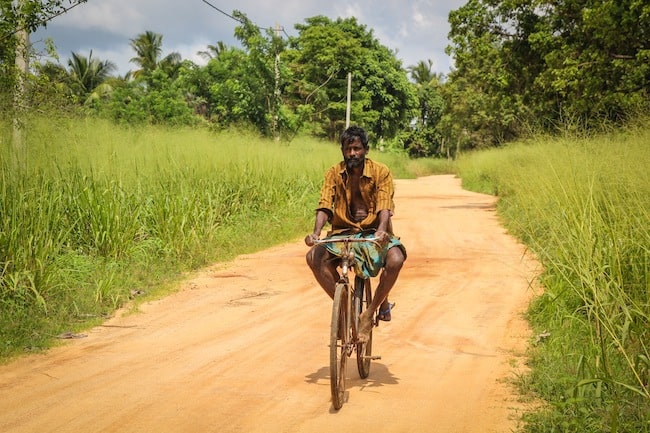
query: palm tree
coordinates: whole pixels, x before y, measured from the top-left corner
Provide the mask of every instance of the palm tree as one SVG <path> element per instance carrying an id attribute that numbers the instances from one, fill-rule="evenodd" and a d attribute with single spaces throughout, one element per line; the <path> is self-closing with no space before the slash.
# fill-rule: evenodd
<path id="1" fill-rule="evenodd" d="M 92 50 L 87 58 L 83 56 L 73 52 L 68 62 L 69 70 L 69 75 L 71 82 L 71 87 L 76 95 L 84 98 L 90 94 L 108 78 L 110 77 L 112 72 L 116 70 L 116 65 L 110 61 L 102 61 L 92 58 Z"/>
<path id="2" fill-rule="evenodd" d="M 130 40 L 130 46 L 136 51 L 136 56 L 129 60 L 137 65 L 141 68 L 133 73 L 136 78 L 142 75 L 147 75 L 157 68 L 162 49 L 162 35 L 151 31 L 147 31 Z"/>
<path id="3" fill-rule="evenodd" d="M 207 45 L 207 51 L 200 51 L 196 53 L 208 61 L 214 58 L 219 58 L 220 54 L 226 51 L 227 47 L 223 41 L 218 41 L 216 45 Z"/>
<path id="4" fill-rule="evenodd" d="M 160 59 L 162 51 L 162 35 L 151 31 L 146 31 L 130 41 L 130 45 L 135 51 L 137 55 L 129 60 L 140 66 L 140 69 L 133 72 L 133 77 L 148 76 L 159 67 L 162 67 L 169 77 L 173 77 L 177 73 L 182 61 L 181 55 L 177 52 L 173 52 L 162 59 Z"/>
<path id="5" fill-rule="evenodd" d="M 416 84 L 423 85 L 432 84 L 433 79 L 438 83 L 442 82 L 443 73 L 435 73 L 432 71 L 433 61 L 429 59 L 426 61 L 419 61 L 417 65 L 413 65 L 408 67 L 407 69 L 411 76 L 411 78 Z"/>
<path id="6" fill-rule="evenodd" d="M 161 69 L 166 73 L 169 78 L 173 79 L 177 78 L 180 68 L 182 64 L 182 58 L 180 54 L 176 52 L 172 52 L 163 59 L 159 61 L 158 66 Z"/>
<path id="7" fill-rule="evenodd" d="M 417 65 L 412 65 L 407 68 L 416 87 L 420 106 L 420 115 L 418 121 L 420 125 L 425 126 L 432 123 L 437 124 L 439 120 L 440 112 L 442 101 L 440 98 L 440 86 L 444 78 L 443 73 L 436 73 L 432 71 L 433 61 L 429 59 L 426 61 L 419 61 Z"/>

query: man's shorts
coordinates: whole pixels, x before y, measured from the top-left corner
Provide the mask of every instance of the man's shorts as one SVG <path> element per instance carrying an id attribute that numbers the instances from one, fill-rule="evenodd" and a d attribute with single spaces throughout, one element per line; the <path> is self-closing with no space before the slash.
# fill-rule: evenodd
<path id="1" fill-rule="evenodd" d="M 389 249 L 393 247 L 400 247 L 406 259 L 406 250 L 399 238 L 389 234 L 390 237 L 389 242 L 385 244 L 379 245 L 373 242 L 357 242 L 349 244 L 349 248 L 354 251 L 354 271 L 356 275 L 361 276 L 366 279 L 377 276 L 381 270 L 385 265 L 386 257 Z M 365 231 L 354 234 L 339 234 L 326 237 L 322 240 L 337 239 L 348 237 L 361 238 L 371 238 L 375 236 L 374 231 L 371 232 Z M 340 258 L 341 256 L 342 243 L 326 243 L 322 245 L 331 253 Z"/>

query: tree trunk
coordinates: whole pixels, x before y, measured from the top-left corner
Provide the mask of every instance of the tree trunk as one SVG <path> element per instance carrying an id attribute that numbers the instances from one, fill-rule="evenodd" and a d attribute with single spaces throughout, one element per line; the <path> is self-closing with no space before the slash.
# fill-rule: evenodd
<path id="1" fill-rule="evenodd" d="M 24 108 L 25 81 L 28 69 L 29 35 L 28 30 L 24 28 L 24 21 L 22 20 L 17 25 L 22 28 L 16 34 L 17 39 L 15 64 L 16 68 L 16 82 L 13 100 L 14 112 L 12 142 L 13 158 L 17 169 L 22 169 L 26 168 L 26 155 L 25 130 L 22 117 L 25 107 Z M 21 4 L 26 1 L 22 0 Z"/>

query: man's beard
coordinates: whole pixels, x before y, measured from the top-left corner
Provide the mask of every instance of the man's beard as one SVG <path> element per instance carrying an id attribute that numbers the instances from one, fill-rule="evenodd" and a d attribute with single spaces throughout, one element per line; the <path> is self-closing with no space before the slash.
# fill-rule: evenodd
<path id="1" fill-rule="evenodd" d="M 358 168 L 363 166 L 364 159 L 362 158 L 347 158 L 345 159 L 346 167 L 349 169 Z"/>

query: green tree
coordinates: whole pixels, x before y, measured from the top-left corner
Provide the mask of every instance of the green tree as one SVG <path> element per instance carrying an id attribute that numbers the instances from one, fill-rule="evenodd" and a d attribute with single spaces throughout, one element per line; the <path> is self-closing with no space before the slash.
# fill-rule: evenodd
<path id="1" fill-rule="evenodd" d="M 210 59 L 218 58 L 221 53 L 226 51 L 227 47 L 225 43 L 219 40 L 216 45 L 208 45 L 206 51 L 198 51 L 197 54 L 207 60 L 212 60 Z"/>
<path id="2" fill-rule="evenodd" d="M 620 122 L 641 111 L 649 111 L 650 67 L 650 4 L 636 0 L 570 0 L 559 2 L 547 0 L 470 0 L 466 5 L 450 13 L 450 46 L 447 51 L 454 56 L 455 70 L 450 74 L 445 93 L 448 110 L 443 118 L 444 129 L 463 146 L 478 147 L 497 144 L 517 136 L 524 125 L 548 129 L 567 123 L 581 124 L 589 128 L 597 127 L 605 122 Z"/>
<path id="3" fill-rule="evenodd" d="M 110 61 L 102 61 L 92 57 L 92 50 L 87 58 L 83 56 L 73 52 L 68 62 L 69 68 L 70 86 L 74 93 L 82 102 L 86 102 L 87 98 L 103 83 L 116 69 L 116 65 Z"/>
<path id="4" fill-rule="evenodd" d="M 151 73 L 145 86 L 140 80 L 127 81 L 118 80 L 113 84 L 110 98 L 96 98 L 94 106 L 99 113 L 118 122 L 123 122 L 131 125 L 141 123 L 176 125 L 190 125 L 195 124 L 197 119 L 191 107 L 186 100 L 186 93 L 179 80 L 171 80 L 164 70 L 158 68 Z M 180 66 L 179 75 L 183 74 L 184 65 Z"/>
<path id="5" fill-rule="evenodd" d="M 250 123 L 263 130 L 266 126 L 264 105 L 255 85 L 256 81 L 247 72 L 251 69 L 248 65 L 248 56 L 242 49 L 232 48 L 221 53 L 219 57 L 210 60 L 206 66 L 207 77 L 205 81 L 207 89 L 205 97 L 208 102 L 208 116 L 220 126 L 226 126 L 233 123 L 238 124 Z"/>
<path id="6" fill-rule="evenodd" d="M 409 130 L 403 133 L 400 138 L 409 155 L 414 157 L 449 156 L 449 149 L 445 147 L 445 143 L 438 127 L 440 121 L 445 108 L 445 104 L 441 92 L 443 74 L 432 71 L 433 63 L 430 59 L 426 61 L 419 61 L 416 65 L 412 65 L 407 68 L 417 92 L 418 110 Z"/>
<path id="7" fill-rule="evenodd" d="M 432 60 L 425 61 L 420 61 L 417 65 L 407 68 L 416 87 L 419 104 L 418 117 L 415 122 L 424 127 L 435 128 L 439 121 L 443 112 L 444 102 L 441 95 L 441 89 L 443 82 L 443 74 L 433 72 L 432 67 Z"/>
<path id="8" fill-rule="evenodd" d="M 501 19 L 498 10 L 485 1 L 479 0 L 470 0 L 467 4 L 449 15 L 451 47 L 447 50 L 454 56 L 455 69 L 449 74 L 449 79 L 444 94 L 447 109 L 441 127 L 446 138 L 457 143 L 456 148 L 478 148 L 495 145 L 508 140 L 516 136 L 518 126 L 517 119 L 522 109 L 518 93 L 511 90 L 517 86 L 516 80 L 517 76 L 509 71 L 511 59 L 505 54 L 504 41 L 508 34 L 506 29 L 499 26 Z"/>
<path id="9" fill-rule="evenodd" d="M 180 53 L 173 52 L 162 58 L 158 63 L 158 68 L 164 71 L 169 78 L 173 80 L 177 78 L 183 61 Z"/>
<path id="10" fill-rule="evenodd" d="M 246 81 L 253 80 L 255 85 L 249 88 L 249 95 L 255 108 L 255 112 L 250 112 L 249 121 L 264 133 L 278 136 L 282 101 L 282 89 L 286 81 L 287 69 L 280 61 L 280 56 L 286 45 L 278 33 L 272 29 L 262 29 L 254 24 L 242 12 L 234 11 L 232 15 L 242 23 L 235 30 L 235 34 L 247 51 L 247 61 L 244 66 L 246 70 Z"/>
<path id="11" fill-rule="evenodd" d="M 135 51 L 136 55 L 130 59 L 130 62 L 134 63 L 140 68 L 133 72 L 134 78 L 138 78 L 143 76 L 150 75 L 156 68 L 162 52 L 162 35 L 148 30 L 143 33 L 130 40 L 130 46 Z"/>
<path id="12" fill-rule="evenodd" d="M 530 35 L 531 47 L 536 54 L 544 57 L 546 66 L 536 79 L 535 93 L 539 102 L 538 113 L 556 113 L 549 121 L 556 123 L 559 117 L 577 119 L 588 124 L 600 124 L 603 120 L 620 121 L 640 110 L 647 111 L 650 107 L 650 3 L 636 0 L 598 1 L 574 0 L 556 4 L 549 2 L 540 2 L 546 13 L 540 16 L 536 31 Z"/>
<path id="13" fill-rule="evenodd" d="M 188 102 L 187 92 L 179 78 L 188 67 L 182 60 L 180 54 L 174 52 L 161 59 L 162 49 L 162 35 L 147 30 L 129 42 L 136 55 L 130 60 L 140 67 L 133 74 L 133 81 L 128 73 L 124 78 L 114 78 L 107 80 L 90 95 L 90 100 L 98 113 L 120 122 L 135 123 L 147 122 L 157 124 L 192 124 L 196 122 L 192 107 Z"/>
<path id="14" fill-rule="evenodd" d="M 358 69 L 357 60 L 361 57 L 362 49 L 360 42 L 352 38 L 347 38 L 342 28 L 323 16 L 317 16 L 305 20 L 306 24 L 300 24 L 295 26 L 299 32 L 299 36 L 290 40 L 291 49 L 282 56 L 293 72 L 293 79 L 287 89 L 296 107 L 302 105 L 311 107 L 312 116 L 311 120 L 319 126 L 321 133 L 333 140 L 344 125 L 347 78 L 347 74 Z M 362 110 L 363 102 L 355 93 L 352 112 L 356 113 Z"/>
<path id="15" fill-rule="evenodd" d="M 435 78 L 438 82 L 442 80 L 442 74 L 437 74 L 432 70 L 433 62 L 430 58 L 426 61 L 420 60 L 416 65 L 412 65 L 407 68 L 407 70 L 411 76 L 412 81 L 419 85 L 423 85 L 431 83 Z"/>
<path id="16" fill-rule="evenodd" d="M 369 30 L 354 18 L 331 20 L 322 15 L 305 20 L 306 24 L 295 25 L 300 34 L 289 42 L 291 47 L 283 56 L 293 72 L 293 79 L 288 88 L 295 104 L 309 105 L 313 121 L 319 125 L 322 133 L 333 140 L 345 126 L 347 83 L 348 72 L 352 74 L 352 122 L 365 126 L 375 138 L 392 138 L 401 130 L 408 126 L 417 103 L 417 98 L 404 70 L 392 51 L 381 45 Z"/>
<path id="17" fill-rule="evenodd" d="M 135 51 L 136 55 L 129 60 L 140 68 L 133 72 L 133 78 L 148 78 L 158 67 L 162 68 L 169 77 L 173 78 L 177 75 L 182 59 L 179 53 L 173 52 L 161 59 L 163 35 L 148 30 L 141 34 L 130 40 L 130 46 Z"/>
<path id="18" fill-rule="evenodd" d="M 0 82 L 0 93 L 5 101 L 11 101 L 16 78 L 16 51 L 19 41 L 18 34 L 23 30 L 30 34 L 40 27 L 45 27 L 49 20 L 63 13 L 70 8 L 86 2 L 88 0 L 23 0 L 19 1 L 11 0 L 0 0 L 0 74 L 3 78 Z"/>

